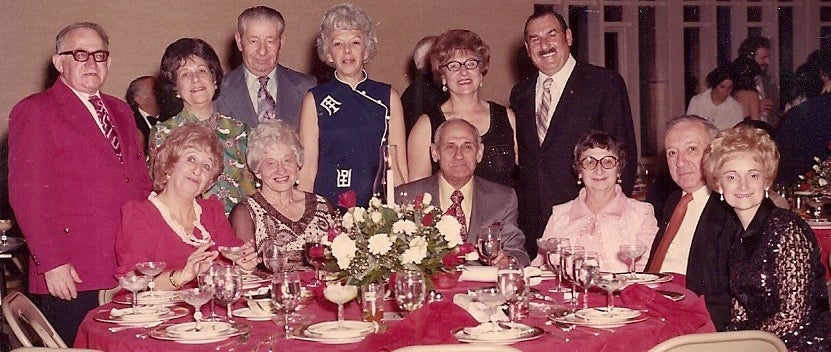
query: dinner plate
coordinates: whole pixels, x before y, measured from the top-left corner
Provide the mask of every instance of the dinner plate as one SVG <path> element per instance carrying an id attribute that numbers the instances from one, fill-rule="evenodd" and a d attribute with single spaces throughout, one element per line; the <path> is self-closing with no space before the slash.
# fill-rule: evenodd
<path id="1" fill-rule="evenodd" d="M 366 336 L 362 336 L 350 338 L 330 338 L 307 334 L 305 328 L 298 333 L 292 336 L 292 339 L 295 339 L 305 341 L 316 342 L 324 344 L 345 344 L 356 343 L 364 340 Z"/>
<path id="2" fill-rule="evenodd" d="M 114 323 L 121 325 L 134 326 L 146 325 L 147 323 L 159 321 L 164 321 L 181 317 L 189 314 L 189 310 L 184 307 L 171 307 L 166 313 L 158 315 L 147 315 L 145 319 L 134 319 L 130 320 L 126 319 L 122 316 L 116 317 L 111 316 L 111 311 L 102 310 L 95 314 L 94 319 L 101 322 Z"/>
<path id="3" fill-rule="evenodd" d="M 631 319 L 637 317 L 641 314 L 640 311 L 635 310 L 623 307 L 613 307 L 610 312 L 608 308 L 602 307 L 590 308 L 580 310 L 574 313 L 575 316 L 582 319 L 587 322 L 602 324 L 620 323 Z"/>
<path id="4" fill-rule="evenodd" d="M 462 329 L 462 332 L 467 335 L 466 338 L 475 339 L 481 341 L 489 341 L 512 340 L 519 338 L 528 333 L 531 332 L 531 327 L 523 324 L 515 323 L 503 323 L 496 328 L 492 323 L 483 323 L 474 327 L 466 327 Z M 510 327 L 510 329 L 504 327 L 506 326 Z"/>
<path id="5" fill-rule="evenodd" d="M 251 328 L 248 324 L 237 323 L 231 324 L 231 328 L 230 328 L 217 335 L 208 337 L 191 338 L 171 335 L 167 333 L 167 327 L 157 327 L 149 332 L 149 336 L 156 339 L 171 341 L 184 344 L 206 344 L 221 341 L 231 337 L 241 335 L 250 332 Z M 212 322 L 205 322 L 201 324 L 208 324 Z M 186 324 L 195 324 L 192 322 L 190 323 L 183 323 Z"/>
<path id="6" fill-rule="evenodd" d="M 461 342 L 476 344 L 506 345 L 514 344 L 514 343 L 536 339 L 545 334 L 545 331 L 541 328 L 529 326 L 527 330 L 522 334 L 514 338 L 499 340 L 495 340 L 489 339 L 485 340 L 466 334 L 463 327 L 452 330 L 452 334 Z"/>
<path id="7" fill-rule="evenodd" d="M 658 284 L 672 281 L 674 277 L 672 274 L 666 273 L 650 273 L 636 272 L 635 275 L 635 279 L 632 279 L 629 273 L 614 273 L 617 275 L 623 275 L 626 279 L 625 287 L 631 284 L 642 284 L 652 288 L 658 287 Z"/>
<path id="8" fill-rule="evenodd" d="M 148 291 L 139 293 L 137 303 L 140 305 L 152 305 L 171 306 L 182 301 L 180 293 L 177 291 L 152 291 L 152 293 Z M 114 303 L 132 305 L 132 295 L 124 295 L 113 300 Z"/>
<path id="9" fill-rule="evenodd" d="M 227 322 L 199 322 L 200 330 L 196 330 L 197 322 L 187 322 L 173 325 L 166 327 L 165 330 L 167 336 L 180 338 L 183 340 L 197 340 L 211 338 L 216 338 L 227 334 L 232 329 L 232 325 Z"/>
<path id="10" fill-rule="evenodd" d="M 603 328 L 613 328 L 623 326 L 623 325 L 645 321 L 648 317 L 647 315 L 642 313 L 635 317 L 623 321 L 612 323 L 601 323 L 588 321 L 575 315 L 575 313 L 571 313 L 563 316 L 553 316 L 548 318 L 556 322 L 576 325 Z"/>
<path id="11" fill-rule="evenodd" d="M 270 320 L 275 315 L 274 313 L 266 314 L 261 314 L 253 312 L 251 309 L 246 307 L 247 308 L 242 308 L 232 311 L 232 315 L 239 317 L 244 318 L 251 321 L 266 321 Z"/>
<path id="12" fill-rule="evenodd" d="M 161 306 L 139 306 L 135 308 L 113 309 L 110 312 L 110 318 L 120 318 L 126 322 L 144 322 L 156 320 L 161 316 L 170 312 L 170 308 Z"/>
<path id="13" fill-rule="evenodd" d="M 322 322 L 308 326 L 304 332 L 306 336 L 327 338 L 332 339 L 340 339 L 361 337 L 365 336 L 374 331 L 375 325 L 369 322 L 347 320 L 343 322 L 343 328 L 341 329 L 337 321 Z"/>

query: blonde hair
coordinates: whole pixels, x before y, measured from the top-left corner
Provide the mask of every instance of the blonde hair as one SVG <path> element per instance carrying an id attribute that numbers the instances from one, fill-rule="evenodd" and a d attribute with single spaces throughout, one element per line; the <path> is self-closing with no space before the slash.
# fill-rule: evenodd
<path id="1" fill-rule="evenodd" d="M 720 189 L 719 177 L 720 171 L 726 162 L 734 159 L 737 153 L 746 152 L 752 155 L 753 160 L 763 165 L 762 173 L 767 187 L 772 183 L 777 174 L 780 157 L 777 146 L 766 131 L 747 125 L 740 125 L 733 128 L 727 129 L 717 134 L 705 151 L 703 158 L 702 166 L 708 186 L 715 191 Z"/>
<path id="2" fill-rule="evenodd" d="M 215 133 L 206 127 L 195 123 L 187 123 L 187 124 L 174 128 L 161 145 L 155 158 L 151 172 L 151 176 L 153 180 L 153 187 L 156 192 L 160 192 L 165 189 L 169 173 L 180 159 L 184 150 L 188 148 L 192 148 L 209 153 L 213 159 L 213 163 L 211 167 L 211 173 L 208 184 L 212 185 L 223 171 L 223 148 L 218 138 Z"/>

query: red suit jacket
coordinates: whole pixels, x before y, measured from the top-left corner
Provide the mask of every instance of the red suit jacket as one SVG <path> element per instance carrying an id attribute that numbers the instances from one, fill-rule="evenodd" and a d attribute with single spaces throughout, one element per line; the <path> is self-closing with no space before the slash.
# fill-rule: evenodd
<path id="1" fill-rule="evenodd" d="M 149 193 L 151 185 L 133 116 L 127 104 L 112 96 L 100 94 L 112 120 L 120 141 L 124 162 L 119 160 L 91 114 L 84 104 L 60 78 L 48 90 L 25 98 L 12 109 L 9 119 L 9 198 L 18 223 L 30 248 L 29 291 L 38 294 L 49 294 L 43 273 L 70 262 L 84 281 L 76 286 L 80 292 L 114 287 L 118 284 L 113 275 L 116 268 L 114 245 L 116 232 L 121 220 L 120 209 L 127 201 L 145 199 Z"/>

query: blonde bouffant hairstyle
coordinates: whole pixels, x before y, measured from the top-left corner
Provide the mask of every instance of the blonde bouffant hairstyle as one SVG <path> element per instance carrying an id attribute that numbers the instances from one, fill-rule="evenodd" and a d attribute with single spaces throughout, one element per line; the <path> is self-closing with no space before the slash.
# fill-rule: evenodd
<path id="1" fill-rule="evenodd" d="M 753 160 L 763 165 L 762 173 L 766 187 L 771 185 L 777 174 L 780 157 L 777 146 L 766 131 L 747 125 L 741 124 L 735 127 L 727 129 L 718 133 L 705 152 L 702 165 L 708 186 L 713 190 L 721 190 L 719 177 L 722 168 L 726 162 L 734 159 L 737 153 L 746 152 L 752 155 Z"/>

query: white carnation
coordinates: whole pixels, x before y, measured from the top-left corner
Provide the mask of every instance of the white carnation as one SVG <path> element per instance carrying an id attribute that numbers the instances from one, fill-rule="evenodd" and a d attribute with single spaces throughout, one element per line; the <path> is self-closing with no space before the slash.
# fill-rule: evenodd
<path id="1" fill-rule="evenodd" d="M 443 215 L 439 221 L 436 225 L 436 227 L 443 236 L 448 243 L 448 247 L 451 248 L 455 247 L 462 243 L 461 232 L 461 225 L 458 220 L 454 217 L 447 215 Z"/>
<path id="2" fill-rule="evenodd" d="M 422 205 L 429 205 L 431 204 L 432 196 L 430 193 L 426 193 L 426 191 L 423 195 Z"/>
<path id="3" fill-rule="evenodd" d="M 380 211 L 372 211 L 370 215 L 372 221 L 377 224 L 382 222 L 382 215 Z"/>
<path id="4" fill-rule="evenodd" d="M 818 181 L 819 186 L 824 186 L 828 185 L 828 181 L 826 179 L 822 178 L 821 177 Z"/>
<path id="5" fill-rule="evenodd" d="M 424 209 L 423 213 L 426 214 L 431 213 L 434 209 L 435 207 L 432 205 L 430 205 L 425 208 Z"/>
<path id="6" fill-rule="evenodd" d="M 376 197 L 372 197 L 370 201 L 370 206 L 376 208 L 380 208 L 382 203 L 380 199 Z"/>
<path id="7" fill-rule="evenodd" d="M 376 234 L 369 238 L 368 243 L 368 248 L 370 253 L 378 255 L 382 255 L 388 253 L 392 246 L 392 243 L 388 235 L 379 233 L 380 234 Z"/>
<path id="8" fill-rule="evenodd" d="M 417 231 L 417 225 L 413 221 L 407 220 L 397 220 L 392 226 L 392 233 L 404 233 L 410 235 Z"/>
<path id="9" fill-rule="evenodd" d="M 427 242 L 421 235 L 410 240 L 409 247 L 401 254 L 400 259 L 402 264 L 412 263 L 416 264 L 420 264 L 422 260 L 426 257 L 427 253 Z"/>
<path id="10" fill-rule="evenodd" d="M 354 226 L 354 221 L 353 216 L 351 213 L 347 212 L 343 217 L 342 221 L 342 225 L 346 228 L 350 228 Z"/>
<path id="11" fill-rule="evenodd" d="M 346 234 L 339 234 L 332 242 L 332 255 L 337 259 L 338 267 L 344 270 L 348 268 L 357 251 L 356 243 Z"/>
<path id="12" fill-rule="evenodd" d="M 364 208 L 360 207 L 356 207 L 352 209 L 352 214 L 355 223 L 362 223 L 365 221 L 366 211 Z"/>

